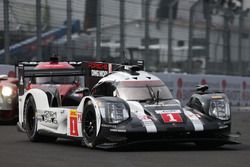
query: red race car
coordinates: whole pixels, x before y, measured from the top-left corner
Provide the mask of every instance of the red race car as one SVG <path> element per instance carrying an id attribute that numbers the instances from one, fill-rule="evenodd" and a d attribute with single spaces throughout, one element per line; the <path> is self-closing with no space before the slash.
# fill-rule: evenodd
<path id="1" fill-rule="evenodd" d="M 18 111 L 18 103 L 17 88 L 18 80 L 13 73 L 15 72 L 11 71 L 8 75 L 0 75 L 0 124 L 11 123 L 13 123 L 17 121 Z"/>
<path id="2" fill-rule="evenodd" d="M 51 101 L 51 106 L 65 105 L 68 106 L 78 104 L 80 100 L 84 95 L 84 92 L 88 89 L 83 89 L 80 85 L 82 84 L 81 80 L 81 76 L 64 76 L 56 75 L 58 76 L 53 75 L 49 76 L 47 75 L 45 76 L 41 75 L 38 77 L 30 77 L 28 81 L 28 84 L 24 85 L 26 90 L 37 88 L 41 89 L 46 90 L 48 96 L 54 94 L 55 91 L 61 99 L 59 103 L 59 101 Z M 40 62 L 35 66 L 34 70 L 37 70 L 38 76 L 40 71 L 41 72 L 46 72 L 44 73 L 56 71 L 64 73 L 62 72 L 65 70 L 76 70 L 74 69 L 78 67 L 76 62 L 59 62 L 57 58 L 52 58 L 50 62 Z M 52 95 L 50 98 L 53 99 Z"/>
<path id="3" fill-rule="evenodd" d="M 18 119 L 18 92 L 19 86 L 23 86 L 25 91 L 33 88 L 37 88 L 46 90 L 48 96 L 57 92 L 61 99 L 60 102 L 55 101 L 51 101 L 51 106 L 66 105 L 73 105 L 77 104 L 83 96 L 84 92 L 89 91 L 80 87 L 81 83 L 81 76 L 47 76 L 49 75 L 38 77 L 31 77 L 27 79 L 24 85 L 18 82 L 18 78 L 14 76 L 0 75 L 0 124 L 16 123 Z M 38 74 L 42 71 L 55 71 L 53 70 L 59 71 L 70 70 L 70 69 L 74 70 L 82 63 L 77 64 L 77 62 L 59 62 L 56 57 L 52 57 L 49 62 L 21 62 L 23 69 L 25 66 L 25 70 L 37 70 Z M 53 97 L 50 98 L 53 99 Z"/>

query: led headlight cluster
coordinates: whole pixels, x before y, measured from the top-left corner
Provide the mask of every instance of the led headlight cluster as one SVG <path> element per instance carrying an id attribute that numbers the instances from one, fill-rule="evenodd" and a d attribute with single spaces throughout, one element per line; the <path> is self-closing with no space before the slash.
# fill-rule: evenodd
<path id="1" fill-rule="evenodd" d="M 214 100 L 211 100 L 209 110 L 209 115 L 213 117 L 215 117 L 221 120 L 229 120 L 230 118 L 230 110 L 229 103 L 227 99 L 218 99 Z"/>
<path id="2" fill-rule="evenodd" d="M 119 123 L 129 118 L 129 112 L 125 105 L 123 103 L 119 102 L 109 102 L 105 103 L 102 103 L 101 107 L 100 105 L 99 107 L 101 112 L 102 118 L 103 118 L 105 122 L 114 124 Z"/>
<path id="3" fill-rule="evenodd" d="M 3 86 L 2 89 L 2 95 L 5 96 L 11 96 L 13 92 L 13 89 L 11 87 L 7 86 Z"/>

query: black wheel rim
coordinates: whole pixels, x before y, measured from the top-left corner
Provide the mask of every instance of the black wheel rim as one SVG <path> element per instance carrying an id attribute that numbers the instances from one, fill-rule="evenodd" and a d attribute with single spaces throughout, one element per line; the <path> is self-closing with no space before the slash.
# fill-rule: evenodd
<path id="1" fill-rule="evenodd" d="M 85 113 L 84 126 L 85 133 L 88 138 L 91 138 L 95 136 L 96 134 L 96 118 L 95 113 L 90 110 L 89 110 Z"/>
<path id="2" fill-rule="evenodd" d="M 35 113 L 34 108 L 30 105 L 29 105 L 26 112 L 27 112 L 27 127 L 29 132 L 32 133 L 33 133 L 33 132 L 35 129 Z"/>

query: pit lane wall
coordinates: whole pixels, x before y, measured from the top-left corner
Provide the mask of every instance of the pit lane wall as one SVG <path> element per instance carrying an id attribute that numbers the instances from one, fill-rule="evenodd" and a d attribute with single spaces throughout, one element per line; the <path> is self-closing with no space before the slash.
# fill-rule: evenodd
<path id="1" fill-rule="evenodd" d="M 180 100 L 183 104 L 187 103 L 188 100 L 195 90 L 195 86 L 201 84 L 208 84 L 210 92 L 211 91 L 218 91 L 226 93 L 230 100 L 232 106 L 250 106 L 250 77 L 231 76 L 219 75 L 201 75 L 181 74 L 155 73 L 160 79 L 164 81 L 167 86 L 168 84 L 168 86 L 173 94 L 173 96 Z"/>

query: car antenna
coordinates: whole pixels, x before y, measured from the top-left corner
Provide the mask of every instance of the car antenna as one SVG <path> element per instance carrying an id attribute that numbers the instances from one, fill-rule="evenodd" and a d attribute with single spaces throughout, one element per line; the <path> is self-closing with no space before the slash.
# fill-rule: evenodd
<path id="1" fill-rule="evenodd" d="M 124 65 L 128 65 L 129 63 L 128 64 L 128 59 L 126 57 L 126 53 L 124 49 L 123 48 L 121 58 Z"/>
<path id="2" fill-rule="evenodd" d="M 156 101 L 158 106 L 159 100 L 159 94 L 160 94 L 159 90 L 157 90 Z"/>

